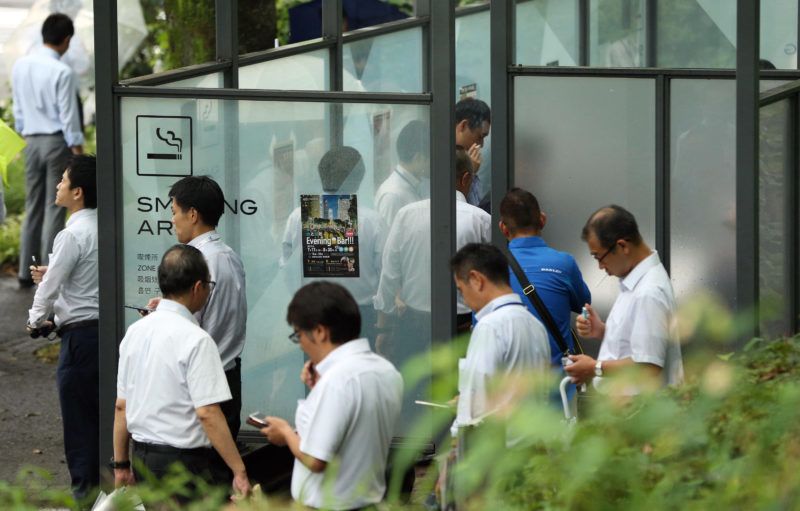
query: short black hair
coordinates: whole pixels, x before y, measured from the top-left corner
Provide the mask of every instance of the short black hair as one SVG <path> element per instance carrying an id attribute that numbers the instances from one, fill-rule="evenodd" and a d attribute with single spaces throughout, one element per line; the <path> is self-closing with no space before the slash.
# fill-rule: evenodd
<path id="1" fill-rule="evenodd" d="M 158 268 L 158 282 L 162 295 L 166 298 L 180 296 L 190 291 L 197 281 L 209 281 L 210 276 L 208 267 L 204 257 L 198 249 L 189 245 L 177 244 L 165 251 Z"/>
<path id="2" fill-rule="evenodd" d="M 72 21 L 67 15 L 60 13 L 55 13 L 48 16 L 43 23 L 41 30 L 42 37 L 44 43 L 57 46 L 64 42 L 66 38 L 74 35 L 74 26 Z"/>
<path id="3" fill-rule="evenodd" d="M 96 161 L 96 156 L 87 154 L 72 155 L 69 162 L 66 170 L 70 183 L 70 189 L 81 188 L 84 196 L 84 208 L 97 209 Z"/>
<path id="4" fill-rule="evenodd" d="M 466 281 L 470 271 L 474 270 L 482 274 L 491 282 L 498 285 L 510 285 L 508 261 L 505 255 L 495 246 L 485 243 L 469 243 L 460 249 L 450 261 L 451 270 L 459 280 Z"/>
<path id="5" fill-rule="evenodd" d="M 459 145 L 456 145 L 456 184 L 459 184 L 463 176 L 467 173 L 474 173 L 472 162 L 465 148 Z"/>
<path id="6" fill-rule="evenodd" d="M 335 344 L 342 344 L 359 337 L 361 330 L 361 317 L 358 306 L 350 293 L 343 286 L 327 281 L 314 281 L 302 287 L 297 291 L 289 304 L 287 314 L 287 322 L 298 329 L 306 331 L 311 330 L 320 325 L 327 327 L 330 331 L 331 341 Z"/>
<path id="7" fill-rule="evenodd" d="M 491 123 L 491 109 L 484 101 L 474 98 L 466 98 L 459 101 L 455 106 L 455 122 L 457 124 L 466 119 L 470 129 L 476 129 L 482 126 L 483 122 Z"/>
<path id="8" fill-rule="evenodd" d="M 519 188 L 511 188 L 500 203 L 500 215 L 503 222 L 509 229 L 513 233 L 530 230 L 539 231 L 543 228 L 541 220 L 541 209 L 538 200 L 533 194 L 526 190 Z"/>
<path id="9" fill-rule="evenodd" d="M 609 249 L 615 246 L 618 240 L 625 240 L 639 246 L 643 241 L 634 215 L 619 205 L 612 204 L 599 209 L 590 216 L 583 228 L 581 238 L 586 242 L 590 234 L 594 233 L 602 247 Z"/>
<path id="10" fill-rule="evenodd" d="M 199 214 L 204 224 L 213 227 L 217 226 L 220 218 L 224 211 L 224 195 L 218 184 L 208 176 L 187 176 L 174 183 L 170 189 L 169 195 L 184 211 L 193 207 Z"/>
<path id="11" fill-rule="evenodd" d="M 430 134 L 428 125 L 425 121 L 419 120 L 414 120 L 405 125 L 399 133 L 396 146 L 398 157 L 401 163 L 410 163 L 418 153 L 426 158 L 430 153 Z"/>
<path id="12" fill-rule="evenodd" d="M 347 146 L 330 149 L 321 159 L 318 166 L 318 170 L 323 189 L 325 192 L 333 192 L 339 190 L 349 177 L 352 190 L 345 190 L 355 193 L 362 180 L 365 173 L 365 167 L 360 153 L 354 148 Z"/>

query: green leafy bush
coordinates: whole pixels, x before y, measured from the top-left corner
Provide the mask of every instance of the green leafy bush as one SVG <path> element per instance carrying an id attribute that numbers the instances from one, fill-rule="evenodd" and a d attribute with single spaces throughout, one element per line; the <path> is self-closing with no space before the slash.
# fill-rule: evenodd
<path id="1" fill-rule="evenodd" d="M 0 266 L 9 265 L 14 265 L 18 264 L 19 256 L 20 235 L 22 218 L 22 214 L 12 215 L 7 217 L 4 223 L 0 225 Z"/>

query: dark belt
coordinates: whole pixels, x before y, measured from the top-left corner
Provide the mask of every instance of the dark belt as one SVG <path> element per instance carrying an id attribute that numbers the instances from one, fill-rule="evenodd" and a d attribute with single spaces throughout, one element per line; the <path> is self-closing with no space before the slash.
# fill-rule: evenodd
<path id="1" fill-rule="evenodd" d="M 64 334 L 70 331 L 83 328 L 98 327 L 100 322 L 96 319 L 93 320 L 86 320 L 69 323 L 58 328 L 57 331 L 57 335 L 62 338 Z"/>
<path id="2" fill-rule="evenodd" d="M 146 443 L 134 441 L 133 443 L 134 451 L 143 454 L 153 453 L 175 455 L 188 455 L 207 456 L 211 454 L 213 450 L 211 447 L 185 448 L 178 448 L 167 445 Z"/>
<path id="3" fill-rule="evenodd" d="M 60 130 L 53 133 L 38 133 L 25 135 L 26 139 L 28 137 L 37 137 L 58 136 L 63 136 L 63 132 Z"/>

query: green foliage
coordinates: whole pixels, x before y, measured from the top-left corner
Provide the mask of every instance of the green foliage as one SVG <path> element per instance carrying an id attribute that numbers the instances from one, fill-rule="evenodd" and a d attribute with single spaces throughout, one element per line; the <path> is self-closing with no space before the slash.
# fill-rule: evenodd
<path id="1" fill-rule="evenodd" d="M 0 224 L 0 266 L 10 265 L 14 265 L 18 264 L 19 256 L 19 247 L 22 218 L 21 214 L 7 216 L 4 224 Z"/>

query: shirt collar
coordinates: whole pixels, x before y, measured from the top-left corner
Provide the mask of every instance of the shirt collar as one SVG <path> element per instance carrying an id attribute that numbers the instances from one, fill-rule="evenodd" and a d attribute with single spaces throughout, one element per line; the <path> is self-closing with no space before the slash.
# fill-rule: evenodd
<path id="1" fill-rule="evenodd" d="M 365 338 L 359 338 L 344 343 L 337 347 L 332 351 L 320 362 L 316 366 L 317 371 L 321 376 L 326 371 L 334 366 L 343 359 L 358 353 L 362 353 L 371 352 L 368 340 Z"/>
<path id="2" fill-rule="evenodd" d="M 75 222 L 84 217 L 96 216 L 96 209 L 92 208 L 83 208 L 71 214 L 66 224 L 68 226 L 72 225 Z"/>
<path id="3" fill-rule="evenodd" d="M 515 238 L 509 241 L 509 248 L 534 247 L 547 247 L 546 243 L 541 237 L 537 236 L 527 236 L 525 237 L 521 237 Z"/>
<path id="4" fill-rule="evenodd" d="M 620 285 L 622 290 L 632 291 L 644 275 L 651 269 L 657 266 L 660 262 L 657 252 L 654 250 L 651 254 L 635 266 L 629 273 L 629 274 L 620 281 Z"/>
<path id="5" fill-rule="evenodd" d="M 164 311 L 176 313 L 197 325 L 198 325 L 198 322 L 192 313 L 183 305 L 175 301 L 163 298 L 162 297 L 155 311 Z"/>
<path id="6" fill-rule="evenodd" d="M 460 191 L 458 190 L 456 190 L 456 200 L 459 202 L 467 202 L 465 195 Z"/>
<path id="7" fill-rule="evenodd" d="M 400 175 L 406 180 L 413 186 L 415 187 L 415 192 L 422 180 L 418 178 L 400 164 L 398 163 L 396 167 L 396 172 Z"/>
<path id="8" fill-rule="evenodd" d="M 56 60 L 60 60 L 61 56 L 58 52 L 51 48 L 46 46 L 42 46 L 39 50 L 39 52 Z"/>
<path id="9" fill-rule="evenodd" d="M 522 305 L 522 299 L 515 293 L 511 293 L 509 294 L 503 295 L 494 299 L 488 303 L 479 311 L 475 314 L 476 321 L 480 321 L 484 317 L 504 305 L 512 303 L 517 303 Z"/>
<path id="10" fill-rule="evenodd" d="M 207 232 L 196 237 L 189 242 L 188 245 L 198 248 L 206 243 L 220 239 L 220 235 L 214 230 L 212 230 Z"/>

